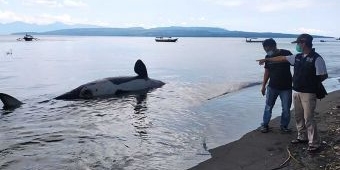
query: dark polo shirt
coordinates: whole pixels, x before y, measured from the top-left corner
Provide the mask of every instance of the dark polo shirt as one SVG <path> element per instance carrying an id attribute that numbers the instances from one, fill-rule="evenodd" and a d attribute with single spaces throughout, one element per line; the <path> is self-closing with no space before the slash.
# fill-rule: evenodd
<path id="1" fill-rule="evenodd" d="M 265 66 L 264 67 L 269 70 L 269 82 L 268 86 L 279 90 L 287 90 L 292 89 L 292 75 L 290 69 L 290 63 L 288 62 L 265 62 Z M 279 52 L 271 56 L 266 55 L 266 58 L 274 57 L 279 56 L 288 56 L 293 54 L 290 51 L 282 49 L 279 49 Z"/>

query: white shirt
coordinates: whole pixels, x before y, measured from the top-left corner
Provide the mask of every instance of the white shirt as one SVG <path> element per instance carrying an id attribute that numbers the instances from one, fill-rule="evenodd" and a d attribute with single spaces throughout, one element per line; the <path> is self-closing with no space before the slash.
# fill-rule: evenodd
<path id="1" fill-rule="evenodd" d="M 316 75 L 323 75 L 327 74 L 327 70 L 326 67 L 325 62 L 322 57 L 318 57 L 315 61 Z M 288 62 L 292 65 L 296 64 L 295 63 L 295 58 L 297 55 L 298 54 L 293 54 L 295 55 L 285 56 Z M 303 57 L 304 57 L 308 56 L 304 54 Z"/>

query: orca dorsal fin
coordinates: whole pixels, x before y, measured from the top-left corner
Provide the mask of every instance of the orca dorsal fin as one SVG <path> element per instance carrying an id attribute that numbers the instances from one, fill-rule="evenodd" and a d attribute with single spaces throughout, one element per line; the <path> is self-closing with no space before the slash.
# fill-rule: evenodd
<path id="1" fill-rule="evenodd" d="M 143 78 L 148 78 L 148 75 L 147 70 L 145 64 L 141 61 L 143 60 L 138 59 L 135 64 L 134 69 L 135 73 L 138 74 L 138 77 Z"/>
<path id="2" fill-rule="evenodd" d="M 4 93 L 0 93 L 0 99 L 3 103 L 3 109 L 14 109 L 21 106 L 23 103 L 17 99 L 9 95 Z"/>

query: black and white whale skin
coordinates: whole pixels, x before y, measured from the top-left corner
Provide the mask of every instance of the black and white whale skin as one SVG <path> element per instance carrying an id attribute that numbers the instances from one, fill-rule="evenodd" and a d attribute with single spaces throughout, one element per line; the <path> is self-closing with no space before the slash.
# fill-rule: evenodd
<path id="1" fill-rule="evenodd" d="M 60 100 L 85 99 L 87 99 L 110 96 L 117 96 L 126 93 L 130 93 L 158 88 L 164 85 L 165 83 L 161 81 L 149 78 L 147 72 L 146 68 L 144 64 L 141 60 L 137 60 L 135 64 L 134 70 L 139 75 L 130 77 L 111 77 L 98 80 L 82 85 L 71 91 L 61 95 L 54 99 Z"/>
<path id="2" fill-rule="evenodd" d="M 102 79 L 87 83 L 78 87 L 77 88 L 59 96 L 58 96 L 53 99 L 62 100 L 89 99 L 104 97 L 110 97 L 119 96 L 126 93 L 129 94 L 136 92 L 137 93 L 142 91 L 144 92 L 153 89 L 157 88 L 162 87 L 165 83 L 159 80 L 152 79 L 148 77 L 147 69 L 144 64 L 141 60 L 137 60 L 135 64 L 134 69 L 135 73 L 137 73 L 137 76 L 115 77 L 111 77 Z M 16 108 L 23 104 L 17 99 L 9 95 L 4 93 L 0 93 L 0 98 L 4 105 L 3 108 L 6 109 Z"/>
<path id="3" fill-rule="evenodd" d="M 82 85 L 71 91 L 61 95 L 54 99 L 61 100 L 84 99 L 89 99 L 101 97 L 114 96 L 118 96 L 127 93 L 131 93 L 136 92 L 158 88 L 165 84 L 161 81 L 148 78 L 147 79 L 136 77 L 116 77 L 106 78 L 98 80 Z"/>

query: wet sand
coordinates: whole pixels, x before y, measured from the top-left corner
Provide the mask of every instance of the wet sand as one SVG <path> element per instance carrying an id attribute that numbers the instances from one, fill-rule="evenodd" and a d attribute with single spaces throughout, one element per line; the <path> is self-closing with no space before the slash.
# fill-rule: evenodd
<path id="1" fill-rule="evenodd" d="M 213 157 L 189 169 L 191 170 L 272 170 L 276 169 L 287 170 L 297 169 L 301 170 L 306 169 L 328 169 L 326 170 L 340 169 L 340 91 L 336 91 L 327 95 L 323 100 L 318 100 L 315 119 L 316 119 L 319 133 L 322 143 L 320 148 L 316 153 L 311 153 L 306 150 L 308 144 L 290 144 L 291 140 L 296 138 L 297 133 L 296 131 L 293 110 L 292 113 L 290 127 L 292 129 L 292 133 L 287 134 L 281 133 L 279 128 L 280 122 L 280 117 L 273 119 L 270 123 L 271 131 L 267 133 L 262 133 L 258 130 L 254 130 L 246 134 L 238 140 L 228 144 L 209 150 L 211 156 Z"/>

